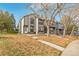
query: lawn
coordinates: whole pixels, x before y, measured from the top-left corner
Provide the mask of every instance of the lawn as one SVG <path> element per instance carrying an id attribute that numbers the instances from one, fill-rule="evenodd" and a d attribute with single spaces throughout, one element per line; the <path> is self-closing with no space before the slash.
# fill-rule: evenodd
<path id="1" fill-rule="evenodd" d="M 52 43 L 63 47 L 66 48 L 67 45 L 74 40 L 79 39 L 79 36 L 66 36 L 63 38 L 56 35 L 51 35 L 47 37 L 46 35 L 41 35 L 35 36 L 38 38 L 34 39 L 33 36 L 24 35 L 18 34 L 12 34 L 14 35 L 10 34 L 3 35 L 5 34 L 1 35 L 0 36 L 0 55 L 5 56 L 59 56 L 62 52 L 49 46 L 44 44 L 40 42 L 37 41 L 40 40 L 44 40 Z"/>
<path id="2" fill-rule="evenodd" d="M 61 52 L 60 51 L 50 47 L 37 41 L 37 40 L 32 39 L 32 37 L 24 35 L 0 35 L 0 55 L 7 56 L 56 56 L 60 55 Z"/>
<path id="3" fill-rule="evenodd" d="M 79 36 L 68 36 L 68 35 L 64 37 L 60 37 L 56 35 L 49 35 L 51 36 L 41 35 L 43 36 L 38 36 L 38 39 L 44 40 L 55 44 L 60 46 L 66 48 L 69 43 L 75 40 L 79 40 Z"/>

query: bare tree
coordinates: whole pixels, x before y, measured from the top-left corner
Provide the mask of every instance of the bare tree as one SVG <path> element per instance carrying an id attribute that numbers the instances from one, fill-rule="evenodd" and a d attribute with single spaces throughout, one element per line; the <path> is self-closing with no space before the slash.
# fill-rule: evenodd
<path id="1" fill-rule="evenodd" d="M 67 34 L 69 34 L 69 31 L 71 31 L 73 27 L 72 18 L 69 16 L 63 16 L 61 20 L 62 25 L 63 23 L 64 28 L 63 37 Z"/>
<path id="2" fill-rule="evenodd" d="M 68 11 L 72 9 L 79 4 L 75 4 L 63 3 L 52 3 L 54 4 L 48 3 L 33 3 L 35 4 L 31 4 L 29 7 L 30 10 L 32 10 L 32 12 L 36 14 L 37 17 L 44 18 L 45 20 L 45 24 L 47 28 L 47 35 L 49 35 L 49 30 L 50 24 L 54 23 L 56 19 L 56 15 L 57 17 L 58 15 L 62 17 L 62 16 L 66 14 L 66 11 Z M 52 22 L 48 21 L 51 20 L 52 20 Z M 54 21 L 54 22 L 53 23 L 53 21 Z"/>
<path id="3" fill-rule="evenodd" d="M 47 28 L 47 35 L 49 35 L 49 28 L 50 24 L 54 23 L 55 22 L 55 18 L 61 11 L 64 7 L 65 4 L 61 3 L 54 4 L 44 3 L 35 3 L 37 4 L 33 4 L 29 7 L 33 12 L 34 13 L 35 13 L 37 17 L 40 17 L 45 19 L 45 24 Z M 50 21 L 49 22 L 49 20 L 50 20 Z"/>
<path id="4" fill-rule="evenodd" d="M 70 35 L 73 35 L 73 33 L 77 26 L 78 29 L 79 27 L 79 7 L 78 6 L 74 6 L 76 7 L 72 9 L 68 11 L 67 10 L 68 14 L 65 15 L 70 15 L 68 16 L 72 17 L 72 19 L 73 27 Z M 78 31 L 79 33 L 79 28 Z M 78 5 L 78 4 L 77 3 L 77 5 Z"/>
<path id="5" fill-rule="evenodd" d="M 76 19 L 75 21 L 76 16 L 77 18 L 79 14 L 78 12 L 79 6 L 78 7 L 79 4 L 71 3 L 73 4 L 68 3 L 70 4 L 65 4 L 66 7 L 60 12 L 62 13 L 60 13 L 63 20 L 63 22 L 61 19 L 62 23 L 63 25 L 64 23 L 64 30 L 63 35 L 64 37 L 66 33 L 64 32 L 69 31 L 72 33 L 70 34 L 71 36 L 76 28 L 76 23 L 78 23 Z M 70 18 L 72 19 L 68 20 L 70 16 Z M 71 24 L 68 24 L 69 23 Z M 77 25 L 77 27 L 78 27 L 78 26 Z M 65 29 L 65 27 L 66 27 L 66 28 Z"/>

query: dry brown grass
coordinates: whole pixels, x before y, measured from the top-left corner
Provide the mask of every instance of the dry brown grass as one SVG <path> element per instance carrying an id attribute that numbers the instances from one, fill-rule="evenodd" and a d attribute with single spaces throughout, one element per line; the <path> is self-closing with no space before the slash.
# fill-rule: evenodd
<path id="1" fill-rule="evenodd" d="M 65 47 L 71 42 L 75 40 L 79 40 L 79 36 L 66 36 L 63 38 L 64 37 L 60 37 L 56 35 L 49 36 L 43 35 L 45 36 L 38 36 L 38 39 L 41 39 L 55 44 L 60 46 Z"/>
<path id="2" fill-rule="evenodd" d="M 44 56 L 42 55 L 47 56 L 57 56 L 61 54 L 61 51 L 55 49 L 48 46 L 37 41 L 38 40 L 44 40 L 55 44 L 60 46 L 65 47 L 72 41 L 78 39 L 79 39 L 79 36 L 66 36 L 63 38 L 58 37 L 60 36 L 52 35 L 47 37 L 46 35 L 40 35 L 36 37 L 38 37 L 37 40 L 33 39 L 32 36 L 23 35 L 17 34 L 13 35 L 10 34 L 6 35 L 0 35 L 0 55 L 8 55 L 17 56 L 15 55 L 21 56 L 19 55 L 24 56 L 38 56 L 36 55 L 40 56 Z"/>
<path id="3" fill-rule="evenodd" d="M 0 55 L 10 55 L 14 56 L 12 55 L 17 56 L 15 55 L 21 56 L 19 55 L 24 56 L 32 56 L 36 55 L 37 57 L 37 55 L 41 56 L 45 55 L 43 56 L 56 56 L 60 54 L 61 52 L 44 44 L 41 43 L 36 40 L 32 39 L 33 38 L 25 35 L 2 35 L 0 39 Z"/>

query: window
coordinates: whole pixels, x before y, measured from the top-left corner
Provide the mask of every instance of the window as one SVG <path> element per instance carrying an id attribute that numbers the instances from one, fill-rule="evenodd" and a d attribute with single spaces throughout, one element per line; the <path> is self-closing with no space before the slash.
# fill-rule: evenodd
<path id="1" fill-rule="evenodd" d="M 28 27 L 28 25 L 24 25 L 24 27 Z"/>
<path id="2" fill-rule="evenodd" d="M 39 31 L 43 31 L 42 32 L 44 31 L 44 27 L 39 27 Z"/>
<path id="3" fill-rule="evenodd" d="M 41 24 L 41 26 L 44 22 L 44 20 L 43 19 L 39 19 L 39 24 Z"/>
<path id="4" fill-rule="evenodd" d="M 30 29 L 30 32 L 34 32 L 34 29 Z"/>
<path id="5" fill-rule="evenodd" d="M 24 30 L 23 28 L 24 32 L 24 33 L 28 33 L 28 25 L 24 25 Z"/>
<path id="6" fill-rule="evenodd" d="M 34 24 L 34 19 L 32 17 L 30 20 L 31 25 L 32 24 Z"/>

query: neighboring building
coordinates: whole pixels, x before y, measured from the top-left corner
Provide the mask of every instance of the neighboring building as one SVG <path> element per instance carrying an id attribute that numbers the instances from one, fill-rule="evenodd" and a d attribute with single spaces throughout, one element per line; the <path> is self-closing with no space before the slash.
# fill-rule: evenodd
<path id="1" fill-rule="evenodd" d="M 45 19 L 38 17 L 37 18 L 35 14 L 29 14 L 31 15 L 27 15 L 22 18 L 18 24 L 17 29 L 18 27 L 18 32 L 23 34 L 26 33 L 37 33 L 35 34 L 39 33 L 43 33 L 41 34 L 47 33 L 47 28 L 44 23 L 45 21 Z M 59 22 L 54 22 L 54 23 L 50 25 L 49 30 L 50 30 L 50 34 L 55 34 L 53 33 L 57 34 L 55 33 L 60 34 L 56 32 L 58 32 L 62 33 L 63 32 L 63 28 L 62 24 L 58 23 Z M 50 21 L 50 20 L 49 19 L 49 21 Z"/>

